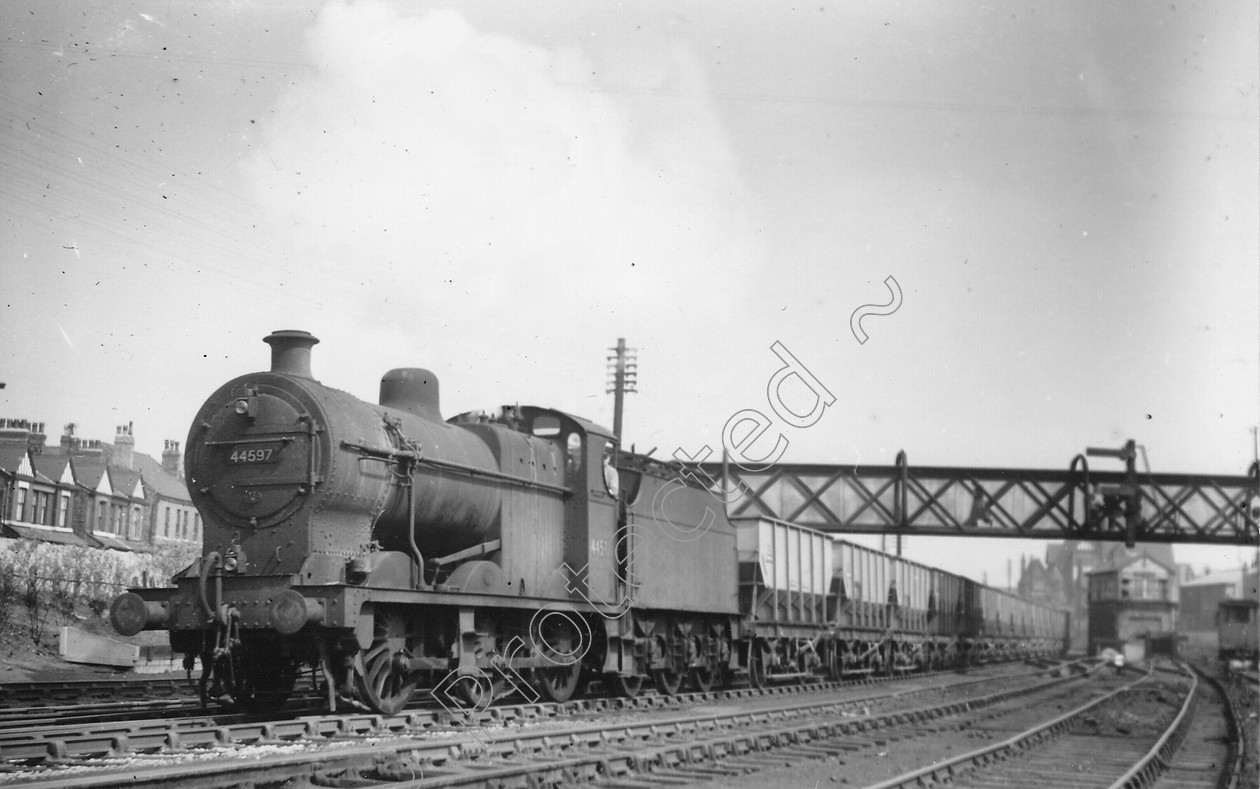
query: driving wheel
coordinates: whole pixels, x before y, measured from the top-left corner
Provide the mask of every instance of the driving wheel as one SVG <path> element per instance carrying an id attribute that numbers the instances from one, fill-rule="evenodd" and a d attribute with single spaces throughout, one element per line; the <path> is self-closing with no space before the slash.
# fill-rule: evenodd
<path id="1" fill-rule="evenodd" d="M 415 691 L 416 681 L 409 671 L 408 665 L 417 639 L 409 627 L 404 614 L 394 611 L 377 612 L 374 621 L 374 636 L 372 645 L 366 650 L 361 650 L 355 658 L 355 673 L 356 687 L 361 701 L 375 712 L 386 715 L 395 714 L 405 706 Z"/>

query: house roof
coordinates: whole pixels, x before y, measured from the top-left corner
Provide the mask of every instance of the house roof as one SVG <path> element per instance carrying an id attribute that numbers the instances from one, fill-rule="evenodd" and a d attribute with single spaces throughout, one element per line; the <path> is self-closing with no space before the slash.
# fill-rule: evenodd
<path id="1" fill-rule="evenodd" d="M 68 461 L 67 457 L 63 453 L 47 451 L 31 455 L 32 464 L 36 472 L 46 477 L 49 481 L 56 482 L 60 481 Z"/>
<path id="2" fill-rule="evenodd" d="M 191 499 L 184 481 L 167 473 L 160 463 L 147 455 L 139 453 L 133 453 L 133 467 L 140 473 L 146 488 L 146 494 L 151 497 L 156 494 L 168 499 L 191 503 Z"/>
<path id="3" fill-rule="evenodd" d="M 108 468 L 112 487 L 115 493 L 120 493 L 129 496 L 135 491 L 137 483 L 142 479 L 139 471 L 111 464 Z"/>
<path id="4" fill-rule="evenodd" d="M 0 445 L 0 470 L 12 474 L 16 474 L 27 451 L 27 446 L 24 444 L 6 444 Z"/>
<path id="5" fill-rule="evenodd" d="M 97 457 L 72 456 L 70 460 L 76 483 L 91 490 L 96 490 L 99 486 L 102 478 L 106 471 L 106 466 L 103 460 Z"/>
<path id="6" fill-rule="evenodd" d="M 131 468 L 111 463 L 114 446 L 101 443 L 101 454 L 85 454 L 66 451 L 63 447 L 49 446 L 30 456 L 34 477 L 55 484 L 61 480 L 69 463 L 75 483 L 91 490 L 97 490 L 107 473 L 111 486 L 116 492 L 128 494 L 135 490 L 137 480 L 142 483 L 144 495 L 151 501 L 159 496 L 165 499 L 192 504 L 184 481 L 167 473 L 159 461 L 144 453 L 133 453 Z M 18 473 L 27 454 L 27 445 L 16 443 L 0 444 L 0 471 L 12 475 Z"/>

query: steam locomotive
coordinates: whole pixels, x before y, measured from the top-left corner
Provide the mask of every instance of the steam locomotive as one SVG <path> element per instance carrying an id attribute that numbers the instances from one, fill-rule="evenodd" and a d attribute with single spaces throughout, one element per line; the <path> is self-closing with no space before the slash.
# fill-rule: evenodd
<path id="1" fill-rule="evenodd" d="M 269 335 L 271 369 L 231 379 L 208 398 L 191 427 L 184 461 L 189 492 L 204 521 L 202 556 L 167 588 L 130 590 L 112 602 L 111 622 L 122 635 L 163 628 L 190 671 L 201 660 L 201 693 L 252 710 L 281 706 L 309 667 L 332 708 L 344 704 L 392 715 L 421 688 L 469 706 L 514 693 L 567 701 L 596 679 L 613 695 L 636 696 L 648 682 L 667 695 L 686 685 L 703 690 L 744 677 L 754 685 L 809 677 L 909 671 L 1062 651 L 1067 615 L 936 570 L 776 520 L 729 520 L 716 494 L 679 466 L 619 449 L 616 436 L 587 420 L 548 408 L 509 406 L 493 416 L 474 411 L 443 420 L 436 376 L 417 367 L 391 370 L 381 380 L 379 405 L 320 384 L 311 374 L 312 334 L 281 330 Z"/>

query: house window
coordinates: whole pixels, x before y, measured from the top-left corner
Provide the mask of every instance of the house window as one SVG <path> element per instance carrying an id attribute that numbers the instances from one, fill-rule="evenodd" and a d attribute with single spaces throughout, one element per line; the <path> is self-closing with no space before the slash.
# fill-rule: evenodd
<path id="1" fill-rule="evenodd" d="M 68 526 L 68 515 L 71 498 L 69 494 L 63 494 L 59 498 L 57 521 L 56 526 L 64 528 Z"/>
<path id="2" fill-rule="evenodd" d="M 104 501 L 98 501 L 97 503 L 96 526 L 94 530 L 98 532 L 103 532 L 107 531 L 106 511 L 106 505 Z"/>
<path id="3" fill-rule="evenodd" d="M 193 536 L 194 540 L 199 540 L 200 536 L 201 526 L 200 517 L 198 513 L 194 513 L 194 523 Z"/>
<path id="4" fill-rule="evenodd" d="M 12 516 L 15 521 L 23 521 L 23 515 L 27 498 L 27 489 L 24 487 L 17 487 Z"/>
<path id="5" fill-rule="evenodd" d="M 35 516 L 33 522 L 39 524 L 44 525 L 48 524 L 48 516 L 50 493 L 43 491 L 34 491 L 35 503 Z"/>
<path id="6" fill-rule="evenodd" d="M 167 505 L 164 509 L 164 517 L 163 536 L 169 538 L 170 534 L 171 508 Z"/>

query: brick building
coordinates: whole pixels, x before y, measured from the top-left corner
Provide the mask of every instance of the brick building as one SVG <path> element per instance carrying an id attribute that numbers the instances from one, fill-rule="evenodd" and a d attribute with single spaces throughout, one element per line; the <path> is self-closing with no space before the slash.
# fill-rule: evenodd
<path id="1" fill-rule="evenodd" d="M 128 551 L 146 551 L 163 542 L 199 542 L 201 525 L 180 472 L 179 442 L 167 440 L 161 461 L 135 451 L 132 424 L 118 426 L 113 444 L 77 438 L 74 424 L 68 424 L 57 446 L 47 446 L 43 423 L 4 418 L 0 422 L 0 536 Z"/>

